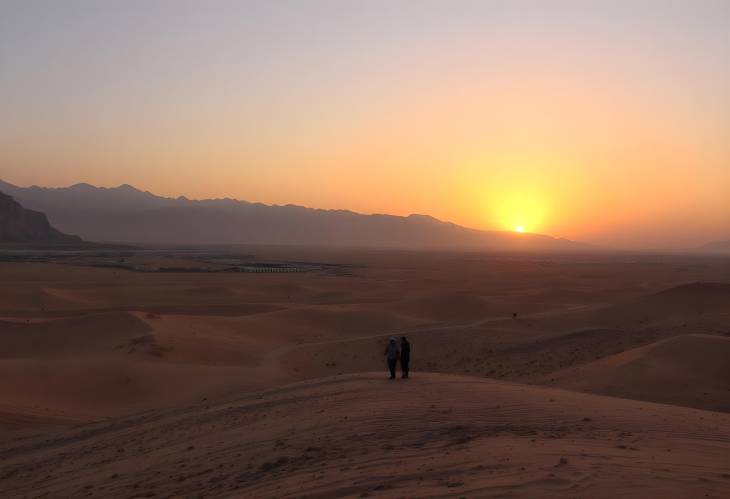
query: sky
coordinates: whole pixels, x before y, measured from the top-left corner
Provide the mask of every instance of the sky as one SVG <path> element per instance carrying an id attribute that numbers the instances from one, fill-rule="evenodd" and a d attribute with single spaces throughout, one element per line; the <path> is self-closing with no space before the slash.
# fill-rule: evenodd
<path id="1" fill-rule="evenodd" d="M 426 214 L 474 228 L 536 232 L 614 247 L 678 249 L 730 237 L 730 3 L 726 1 L 413 0 L 185 1 L 74 1 L 0 0 L 0 179 L 19 185 L 67 186 L 81 181 L 107 187 L 127 183 L 160 195 L 199 198 L 229 197 L 273 204 L 291 203 L 318 208 L 344 208 L 365 213 Z"/>

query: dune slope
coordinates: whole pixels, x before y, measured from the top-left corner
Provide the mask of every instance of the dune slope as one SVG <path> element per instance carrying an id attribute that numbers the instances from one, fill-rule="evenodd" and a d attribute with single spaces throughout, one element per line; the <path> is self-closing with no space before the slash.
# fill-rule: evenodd
<path id="1" fill-rule="evenodd" d="M 727 457 L 730 450 L 730 415 L 475 378 L 426 373 L 409 380 L 388 381 L 379 373 L 335 377 L 295 384 L 221 403 L 201 402 L 185 409 L 152 413 L 30 438 L 7 440 L 0 445 L 3 473 L 0 479 L 0 495 L 18 497 L 368 497 L 611 497 L 646 498 L 729 497 L 730 483 Z"/>
<path id="2" fill-rule="evenodd" d="M 550 375 L 550 384 L 564 388 L 619 397 L 659 402 L 718 411 L 730 412 L 730 338 L 710 335 L 680 335 L 611 356 L 589 364 L 564 370 Z"/>

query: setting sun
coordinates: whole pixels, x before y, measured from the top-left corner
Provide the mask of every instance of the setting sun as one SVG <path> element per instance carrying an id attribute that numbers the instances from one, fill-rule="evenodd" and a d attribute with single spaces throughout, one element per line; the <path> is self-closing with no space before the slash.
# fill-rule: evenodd
<path id="1" fill-rule="evenodd" d="M 186 1 L 0 0 L 0 406 L 0 497 L 151 497 L 218 497 L 363 496 L 464 497 L 500 492 L 515 499 L 589 497 L 730 497 L 730 140 L 730 0 L 250 0 Z"/>
<path id="2" fill-rule="evenodd" d="M 0 181 L 17 186 L 66 187 L 79 183 L 109 188 L 125 184 L 168 198 L 233 199 L 264 204 L 401 216 L 423 214 L 470 229 L 542 235 L 616 248 L 684 250 L 727 239 L 730 220 L 728 151 L 725 131 L 730 127 L 730 72 L 729 57 L 730 1 L 643 2 L 640 9 L 628 0 L 492 2 L 341 1 L 311 0 L 281 7 L 277 2 L 188 2 L 117 2 L 118 10 L 81 0 L 59 2 L 0 2 L 1 87 L 0 99 Z M 269 242 L 273 230 L 240 229 L 223 230 L 221 237 Z M 280 236 L 287 239 L 316 237 L 300 226 Z M 81 238 L 118 237 L 118 233 L 78 232 Z M 172 239 L 203 237 L 193 230 Z M 362 235 L 364 241 L 393 245 L 392 237 L 380 242 Z M 82 17 L 66 4 L 84 5 Z M 158 230 L 148 230 L 144 237 L 160 239 Z M 454 240 L 432 238 L 442 245 Z"/>
<path id="3" fill-rule="evenodd" d="M 490 193 L 489 200 L 491 206 L 489 210 L 490 225 L 499 227 L 503 230 L 525 233 L 529 230 L 534 233 L 539 233 L 544 230 L 550 213 L 549 206 L 551 202 L 549 195 L 536 188 L 525 186 L 518 192 L 498 192 Z M 515 183 L 516 179 L 504 179 L 501 184 Z"/>

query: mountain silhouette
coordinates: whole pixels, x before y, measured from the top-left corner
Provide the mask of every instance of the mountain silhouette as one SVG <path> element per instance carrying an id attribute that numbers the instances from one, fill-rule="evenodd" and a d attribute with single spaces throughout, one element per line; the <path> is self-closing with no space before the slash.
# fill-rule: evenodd
<path id="1" fill-rule="evenodd" d="M 62 233 L 52 227 L 43 213 L 26 209 L 10 196 L 0 192 L 0 243 L 41 243 L 64 244 L 77 244 L 82 242 L 79 237 Z"/>
<path id="2" fill-rule="evenodd" d="M 184 197 L 166 198 L 125 185 L 113 188 L 102 188 L 83 183 L 64 188 L 20 187 L 0 181 L 0 190 L 12 195 L 26 206 L 46 213 L 53 224 L 62 230 L 78 234 L 88 240 L 128 243 L 182 244 L 270 244 L 443 249 L 468 249 L 546 251 L 572 251 L 589 249 L 587 245 L 544 235 L 470 229 L 425 215 L 396 216 L 380 214 L 366 215 L 346 210 L 322 210 L 293 205 L 269 205 L 229 199 L 190 200 Z"/>
<path id="3" fill-rule="evenodd" d="M 702 252 L 715 253 L 730 253 L 730 240 L 723 240 L 721 241 L 715 241 L 707 243 L 697 249 Z"/>

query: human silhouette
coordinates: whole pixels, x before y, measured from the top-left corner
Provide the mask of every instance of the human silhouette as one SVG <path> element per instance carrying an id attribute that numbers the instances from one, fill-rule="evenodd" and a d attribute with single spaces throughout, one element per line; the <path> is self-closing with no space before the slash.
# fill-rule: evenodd
<path id="1" fill-rule="evenodd" d="M 400 356 L 402 374 L 402 378 L 407 379 L 409 376 L 409 367 L 411 347 L 405 336 L 401 337 Z"/>
<path id="2" fill-rule="evenodd" d="M 390 379 L 395 379 L 396 371 L 396 364 L 398 360 L 400 354 L 397 342 L 396 342 L 395 338 L 391 338 L 385 351 L 385 355 L 387 360 L 388 366 L 390 373 Z"/>

